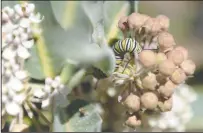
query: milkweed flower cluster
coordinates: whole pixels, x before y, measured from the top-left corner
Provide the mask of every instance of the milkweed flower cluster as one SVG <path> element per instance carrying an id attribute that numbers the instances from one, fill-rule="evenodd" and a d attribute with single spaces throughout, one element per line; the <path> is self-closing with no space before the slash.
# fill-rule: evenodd
<path id="1" fill-rule="evenodd" d="M 170 22 L 168 18 L 164 15 L 160 15 L 155 18 L 142 14 L 137 13 L 133 13 L 128 16 L 121 17 L 118 23 L 118 26 L 123 33 L 124 38 L 131 38 L 135 39 L 138 45 L 142 47 L 142 52 L 134 51 L 134 56 L 132 56 L 128 53 L 125 53 L 124 57 L 118 67 L 115 71 L 113 75 L 113 81 L 115 86 L 123 89 L 123 92 L 119 95 L 118 99 L 126 108 L 129 116 L 125 123 L 128 126 L 134 128 L 141 125 L 141 115 L 146 111 L 162 112 L 166 112 L 171 110 L 173 106 L 173 95 L 175 90 L 179 85 L 184 83 L 194 72 L 196 67 L 193 61 L 188 58 L 188 50 L 182 46 L 176 44 L 175 40 L 172 34 L 169 33 L 168 30 Z M 119 49 L 123 50 L 125 48 L 130 47 L 129 41 L 124 41 L 118 45 L 120 45 Z M 113 49 L 116 53 L 118 52 Z"/>
<path id="2" fill-rule="evenodd" d="M 13 121 L 11 122 L 10 131 L 12 131 L 12 127 L 17 121 L 22 124 L 23 112 L 24 107 L 28 113 L 29 117 L 33 118 L 33 113 L 31 113 L 28 103 L 32 101 L 33 91 L 28 82 L 29 80 L 29 73 L 25 70 L 24 66 L 24 62 L 31 56 L 30 51 L 34 44 L 35 44 L 35 40 L 34 36 L 41 33 L 41 29 L 32 26 L 38 24 L 42 21 L 41 14 L 35 14 L 35 4 L 25 3 L 23 4 L 18 4 L 11 8 L 7 6 L 2 9 L 2 91 L 2 116 L 6 116 L 9 115 L 14 117 Z"/>
<path id="3" fill-rule="evenodd" d="M 171 131 L 185 131 L 186 125 L 191 119 L 193 115 L 192 109 L 193 108 L 189 105 L 196 100 L 197 96 L 196 93 L 188 86 L 183 84 L 177 88 L 173 96 L 173 109 L 172 107 L 171 111 L 167 112 L 157 115 L 148 116 L 148 118 L 147 120 L 149 125 L 152 129 L 152 130 Z"/>

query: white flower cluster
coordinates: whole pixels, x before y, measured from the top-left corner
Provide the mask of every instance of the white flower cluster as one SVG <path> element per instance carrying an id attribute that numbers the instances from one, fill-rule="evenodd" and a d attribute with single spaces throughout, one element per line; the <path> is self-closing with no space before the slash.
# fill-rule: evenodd
<path id="1" fill-rule="evenodd" d="M 196 100 L 197 96 L 195 92 L 188 86 L 184 84 L 183 84 L 178 87 L 173 96 L 173 105 L 174 105 L 171 111 L 163 113 L 159 116 L 152 117 L 150 116 L 148 121 L 150 126 L 155 130 L 159 130 L 166 131 L 164 130 L 177 131 L 184 131 L 185 129 L 186 124 L 189 122 L 193 115 L 191 106 L 189 105 Z"/>
<path id="2" fill-rule="evenodd" d="M 59 76 L 57 76 L 53 79 L 49 77 L 45 79 L 45 86 L 41 89 L 39 89 L 34 92 L 34 96 L 39 99 L 41 103 L 42 101 L 42 107 L 43 109 L 49 106 L 51 101 L 51 98 L 57 94 L 62 92 L 65 87 L 61 82 L 61 80 Z"/>
<path id="3" fill-rule="evenodd" d="M 2 116 L 7 114 L 13 116 L 17 116 L 22 115 L 23 111 L 22 107 L 24 106 L 29 107 L 24 101 L 29 100 L 31 90 L 28 85 L 28 81 L 29 77 L 28 72 L 24 68 L 24 61 L 30 57 L 30 50 L 34 44 L 34 34 L 40 33 L 40 29 L 32 28 L 32 25 L 40 23 L 42 20 L 40 14 L 34 14 L 35 6 L 36 5 L 28 3 L 18 4 L 11 8 L 7 6 L 2 9 L 2 85 Z"/>

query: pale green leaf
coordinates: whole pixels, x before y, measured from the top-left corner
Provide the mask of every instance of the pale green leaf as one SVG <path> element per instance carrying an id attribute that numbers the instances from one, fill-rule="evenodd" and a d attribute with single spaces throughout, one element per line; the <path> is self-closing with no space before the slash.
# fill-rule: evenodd
<path id="1" fill-rule="evenodd" d="M 58 108 L 55 118 L 56 118 L 54 122 L 55 127 L 54 130 L 56 132 L 60 131 L 73 132 L 100 132 L 101 130 L 102 119 L 101 118 L 97 111 L 97 110 L 94 104 L 89 104 L 88 102 L 81 100 L 75 100 L 66 108 Z"/>

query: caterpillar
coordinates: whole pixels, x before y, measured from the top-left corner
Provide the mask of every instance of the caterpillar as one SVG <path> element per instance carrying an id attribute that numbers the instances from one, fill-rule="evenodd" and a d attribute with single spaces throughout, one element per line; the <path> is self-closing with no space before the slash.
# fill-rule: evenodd
<path id="1" fill-rule="evenodd" d="M 123 40 L 120 40 L 113 45 L 113 50 L 115 53 L 115 54 L 120 56 L 123 57 L 125 53 L 129 52 L 130 53 L 137 52 L 135 53 L 140 53 L 142 49 L 142 48 L 136 40 L 131 38 L 127 38 Z"/>
<path id="2" fill-rule="evenodd" d="M 117 41 L 113 46 L 113 50 L 116 55 L 115 57 L 116 59 L 116 68 L 115 66 L 116 70 L 120 65 L 121 64 L 125 54 L 128 53 L 129 53 L 134 56 L 134 53 L 140 53 L 142 50 L 142 48 L 136 40 L 131 38 L 125 38 L 127 39 Z"/>

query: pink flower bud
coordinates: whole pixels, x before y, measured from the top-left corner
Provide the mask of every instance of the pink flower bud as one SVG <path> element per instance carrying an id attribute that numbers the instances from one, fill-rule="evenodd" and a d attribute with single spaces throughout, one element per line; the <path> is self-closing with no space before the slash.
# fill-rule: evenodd
<path id="1" fill-rule="evenodd" d="M 151 110 L 155 109 L 157 106 L 158 102 L 158 98 L 155 93 L 151 92 L 148 92 L 144 93 L 141 97 L 141 102 L 144 108 Z"/>
<path id="2" fill-rule="evenodd" d="M 129 28 L 132 29 L 137 29 L 141 28 L 141 27 L 144 23 L 149 17 L 149 16 L 137 13 L 133 13 L 128 17 L 128 21 L 127 19 L 129 26 Z"/>
<path id="3" fill-rule="evenodd" d="M 176 87 L 176 86 L 172 81 L 168 80 L 165 84 L 164 86 L 160 86 L 158 90 L 159 93 L 164 97 L 169 97 L 173 95 L 171 94 L 173 94 Z"/>
<path id="4" fill-rule="evenodd" d="M 157 57 L 157 64 L 159 64 L 168 58 L 166 56 L 164 53 L 159 52 L 159 54 L 158 52 L 156 59 Z"/>
<path id="5" fill-rule="evenodd" d="M 156 75 L 152 73 L 150 73 L 142 79 L 142 85 L 144 89 L 155 90 L 155 88 L 157 84 Z"/>
<path id="6" fill-rule="evenodd" d="M 166 32 L 163 32 L 159 34 L 158 37 L 158 41 L 161 53 L 162 52 L 166 52 L 172 50 L 174 45 L 176 45 L 175 41 L 173 37 L 170 33 Z"/>
<path id="7" fill-rule="evenodd" d="M 180 50 L 182 53 L 184 57 L 184 59 L 185 61 L 188 57 L 188 50 L 185 48 L 181 46 L 177 46 L 177 47 L 173 49 L 178 50 Z"/>
<path id="8" fill-rule="evenodd" d="M 168 30 L 170 23 L 170 21 L 168 17 L 164 15 L 159 15 L 155 18 L 157 18 L 161 26 L 161 29 L 164 30 Z"/>
<path id="9" fill-rule="evenodd" d="M 136 116 L 134 115 L 132 116 L 131 116 L 126 120 L 125 125 L 126 125 L 132 128 L 136 128 L 136 127 L 141 125 L 141 120 L 138 120 Z"/>
<path id="10" fill-rule="evenodd" d="M 141 63 L 142 63 L 144 67 L 148 67 L 152 66 L 156 64 L 156 55 L 153 51 L 149 50 L 143 50 L 139 55 L 139 59 Z"/>
<path id="11" fill-rule="evenodd" d="M 158 65 L 158 68 L 160 72 L 161 73 L 167 76 L 169 76 L 174 72 L 176 67 L 174 63 L 170 60 L 168 60 L 168 59 L 164 61 Z"/>
<path id="12" fill-rule="evenodd" d="M 172 97 L 164 101 L 159 101 L 158 106 L 162 112 L 166 112 L 171 110 L 172 109 L 173 103 Z"/>
<path id="13" fill-rule="evenodd" d="M 179 65 L 183 62 L 184 58 L 184 57 L 183 53 L 179 50 L 174 50 L 176 49 L 173 50 L 168 53 L 167 54 L 168 59 L 172 61 L 174 61 L 172 62 L 176 65 Z"/>
<path id="14" fill-rule="evenodd" d="M 154 36 L 159 32 L 161 31 L 161 26 L 158 20 L 154 18 L 150 18 L 146 20 L 143 26 L 144 30 L 147 34 L 152 34 L 150 35 Z"/>
<path id="15" fill-rule="evenodd" d="M 126 31 L 128 28 L 127 19 L 129 18 L 127 16 L 123 16 L 123 18 L 122 16 L 118 22 L 118 26 L 122 31 Z"/>
<path id="16" fill-rule="evenodd" d="M 131 93 L 125 100 L 123 103 L 126 108 L 131 112 L 135 112 L 139 111 L 140 107 L 140 98 L 138 96 Z"/>
<path id="17" fill-rule="evenodd" d="M 173 72 L 173 73 L 170 78 L 175 84 L 180 84 L 184 81 L 186 80 L 186 75 L 184 71 L 182 70 L 184 69 L 179 68 L 177 69 Z"/>
<path id="18" fill-rule="evenodd" d="M 183 70 L 187 75 L 191 75 L 195 73 L 194 72 L 196 68 L 196 67 L 195 63 L 191 60 L 187 60 L 183 61 L 183 63 L 181 65 L 181 67 Z"/>

